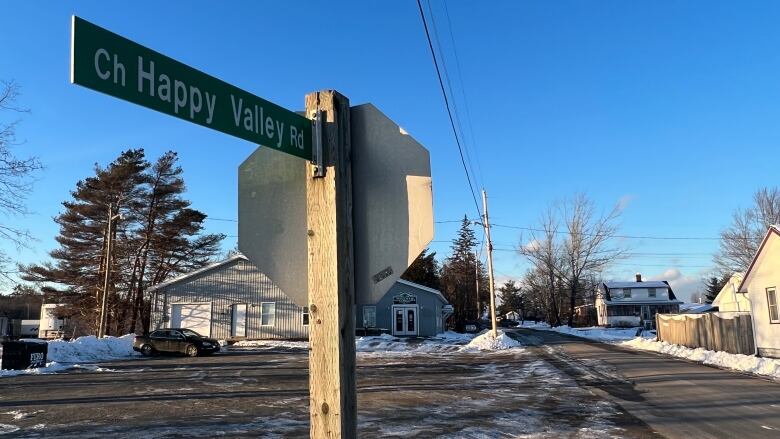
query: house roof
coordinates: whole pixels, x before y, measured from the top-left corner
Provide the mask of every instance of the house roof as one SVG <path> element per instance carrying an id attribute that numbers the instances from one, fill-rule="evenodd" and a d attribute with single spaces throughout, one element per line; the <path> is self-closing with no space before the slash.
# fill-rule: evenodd
<path id="1" fill-rule="evenodd" d="M 669 288 L 669 285 L 663 281 L 644 281 L 640 282 L 604 282 L 604 285 L 608 288 L 614 288 L 618 289 L 629 288 Z"/>
<path id="2" fill-rule="evenodd" d="M 765 246 L 769 238 L 773 235 L 780 236 L 780 230 L 777 225 L 770 225 L 765 236 L 764 237 L 745 274 L 738 288 L 738 292 L 743 293 L 747 293 L 747 290 L 744 289 L 746 284 L 752 273 L 755 265 Z"/>
<path id="3" fill-rule="evenodd" d="M 247 257 L 240 253 L 224 260 L 216 262 L 193 271 L 176 277 L 167 281 L 153 286 L 147 289 L 147 292 L 151 292 L 163 288 L 179 283 L 191 278 L 230 264 L 240 260 L 248 261 Z"/>
<path id="4" fill-rule="evenodd" d="M 608 282 L 602 282 L 599 287 L 604 290 L 605 301 L 611 301 L 610 289 L 639 288 L 668 288 L 668 297 L 669 301 L 676 301 L 677 299 L 673 290 L 667 281 L 653 281 L 631 282 L 617 282 L 612 281 Z"/>
<path id="5" fill-rule="evenodd" d="M 698 314 L 710 312 L 717 311 L 717 307 L 712 304 L 681 304 L 680 309 L 681 313 L 686 314 Z M 682 306 L 687 305 L 689 306 Z"/>
<path id="6" fill-rule="evenodd" d="M 424 286 L 416 283 L 401 279 L 398 279 L 397 282 L 405 285 L 410 286 L 432 293 L 437 296 L 443 303 L 448 304 L 448 301 L 439 290 Z"/>
<path id="7" fill-rule="evenodd" d="M 735 286 L 739 286 L 744 278 L 744 273 L 733 273 L 728 282 L 726 283 L 712 302 L 712 306 L 719 306 L 721 302 L 725 298 L 729 297 L 733 292 L 732 288 Z"/>

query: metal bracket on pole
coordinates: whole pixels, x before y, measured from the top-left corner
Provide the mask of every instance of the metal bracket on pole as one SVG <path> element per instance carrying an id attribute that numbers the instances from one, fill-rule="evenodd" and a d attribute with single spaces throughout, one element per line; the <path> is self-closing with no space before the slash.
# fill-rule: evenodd
<path id="1" fill-rule="evenodd" d="M 316 110 L 313 114 L 313 128 L 312 132 L 313 138 L 313 155 L 312 159 L 313 169 L 313 177 L 317 178 L 321 178 L 325 176 L 324 156 L 323 151 L 322 135 L 323 113 L 321 110 Z"/>

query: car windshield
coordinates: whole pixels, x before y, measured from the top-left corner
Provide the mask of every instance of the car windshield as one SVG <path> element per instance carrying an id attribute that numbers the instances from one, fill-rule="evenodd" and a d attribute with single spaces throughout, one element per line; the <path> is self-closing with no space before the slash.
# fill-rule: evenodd
<path id="1" fill-rule="evenodd" d="M 187 329 L 182 329 L 181 332 L 186 336 L 190 336 L 201 337 L 201 335 L 194 331 Z"/>

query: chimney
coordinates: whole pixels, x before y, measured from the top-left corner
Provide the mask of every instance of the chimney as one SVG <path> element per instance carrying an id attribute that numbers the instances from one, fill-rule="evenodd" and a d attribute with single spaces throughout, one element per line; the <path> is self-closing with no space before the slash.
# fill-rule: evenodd
<path id="1" fill-rule="evenodd" d="M 642 278 L 641 273 L 636 273 L 636 282 L 642 282 Z"/>

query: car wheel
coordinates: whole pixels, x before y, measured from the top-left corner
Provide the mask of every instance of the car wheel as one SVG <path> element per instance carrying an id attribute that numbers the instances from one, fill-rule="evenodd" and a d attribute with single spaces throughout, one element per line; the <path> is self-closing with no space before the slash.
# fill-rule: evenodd
<path id="1" fill-rule="evenodd" d="M 191 344 L 190 344 L 186 347 L 185 352 L 185 354 L 190 357 L 194 357 L 198 356 L 198 350 L 196 346 Z"/>
<path id="2" fill-rule="evenodd" d="M 152 346 L 149 344 L 145 344 L 141 346 L 140 351 L 143 356 L 151 356 L 154 354 L 154 350 Z"/>

